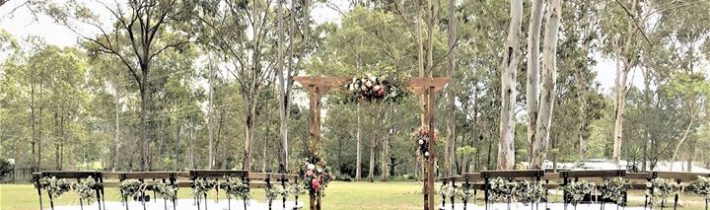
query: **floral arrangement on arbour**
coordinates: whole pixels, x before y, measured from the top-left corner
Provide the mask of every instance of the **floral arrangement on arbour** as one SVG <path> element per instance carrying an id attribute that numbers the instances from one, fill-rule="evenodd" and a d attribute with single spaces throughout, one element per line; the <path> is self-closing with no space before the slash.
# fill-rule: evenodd
<path id="1" fill-rule="evenodd" d="M 414 139 L 418 146 L 418 151 L 426 158 L 430 157 L 429 146 L 429 141 L 436 140 L 438 137 L 438 130 L 434 129 L 434 133 L 430 135 L 430 130 L 428 126 L 422 126 L 418 128 L 411 134 L 411 135 L 413 139 Z"/>
<path id="2" fill-rule="evenodd" d="M 405 89 L 400 87 L 402 82 L 395 77 L 387 76 L 375 76 L 371 74 L 366 74 L 366 76 L 360 77 L 353 77 L 351 81 L 344 86 L 348 91 L 353 101 L 357 101 L 361 100 L 368 101 L 373 101 L 396 100 L 404 96 L 406 93 Z"/>
<path id="3" fill-rule="evenodd" d="M 304 185 L 307 190 L 311 196 L 325 196 L 324 191 L 330 181 L 332 181 L 334 178 L 330 172 L 330 170 L 327 166 L 326 161 L 320 158 L 316 157 L 310 162 L 306 162 L 303 167 Z M 300 191 L 300 189 L 291 189 L 296 190 Z"/>

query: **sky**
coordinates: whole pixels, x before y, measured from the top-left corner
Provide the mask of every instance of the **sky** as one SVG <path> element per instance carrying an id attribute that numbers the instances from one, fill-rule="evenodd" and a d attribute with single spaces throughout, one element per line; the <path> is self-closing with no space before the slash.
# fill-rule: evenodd
<path id="1" fill-rule="evenodd" d="M 18 39 L 22 39 L 32 35 L 41 37 L 49 44 L 61 46 L 76 46 L 79 38 L 78 36 L 63 26 L 54 23 L 52 19 L 46 16 L 41 15 L 35 16 L 26 8 L 22 7 L 17 7 L 25 1 L 19 0 L 13 0 L 0 7 L 0 28 L 6 30 Z M 614 85 L 616 67 L 614 62 L 597 54 L 593 56 L 599 61 L 592 69 L 597 72 L 597 76 L 596 80 L 605 92 L 609 93 Z M 339 23 L 341 18 L 338 12 L 321 4 L 316 4 L 312 11 L 313 21 L 317 24 L 328 22 Z M 640 71 L 629 75 L 630 80 L 633 85 L 639 86 L 642 84 Z M 342 9 L 347 8 L 348 2 L 342 0 L 338 1 L 331 1 L 336 6 Z M 18 8 L 14 13 L 10 14 L 14 8 Z M 54 1 L 62 1 L 60 0 L 51 0 Z"/>

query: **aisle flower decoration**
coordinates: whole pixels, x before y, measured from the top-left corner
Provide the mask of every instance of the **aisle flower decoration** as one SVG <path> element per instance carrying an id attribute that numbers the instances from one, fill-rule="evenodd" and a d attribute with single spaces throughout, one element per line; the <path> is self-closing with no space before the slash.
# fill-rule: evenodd
<path id="1" fill-rule="evenodd" d="M 193 197 L 197 199 L 201 199 L 202 197 L 206 195 L 206 193 L 213 189 L 217 187 L 217 181 L 212 179 L 195 179 L 193 183 L 194 187 L 193 188 Z"/>
<path id="2" fill-rule="evenodd" d="M 518 186 L 519 190 L 518 191 L 519 201 L 526 203 L 538 203 L 544 201 L 546 196 L 546 190 L 542 182 L 532 182 L 528 180 L 518 181 Z"/>
<path id="3" fill-rule="evenodd" d="M 460 188 L 456 188 L 455 196 L 466 202 L 468 202 L 474 195 L 474 188 L 470 187 L 458 187 Z"/>
<path id="4" fill-rule="evenodd" d="M 80 199 L 89 203 L 96 201 L 96 191 L 97 183 L 95 179 L 93 177 L 89 176 L 88 178 L 84 179 L 83 179 L 79 182 L 74 184 L 73 187 L 72 187 L 77 194 Z"/>
<path id="5" fill-rule="evenodd" d="M 456 191 L 455 191 L 454 187 L 450 184 L 442 184 L 440 187 L 439 192 L 442 197 L 449 198 L 455 196 Z"/>
<path id="6" fill-rule="evenodd" d="M 286 189 L 285 189 L 280 185 L 273 185 L 269 188 L 266 188 L 265 191 L 265 198 L 270 202 L 279 198 L 280 197 L 285 197 L 287 194 L 288 193 Z"/>
<path id="7" fill-rule="evenodd" d="M 509 202 L 514 200 L 518 193 L 519 187 L 519 183 L 513 181 L 509 181 L 499 177 L 496 178 L 489 181 L 489 199 L 496 202 Z"/>
<path id="8" fill-rule="evenodd" d="M 51 178 L 49 177 L 43 177 L 40 181 L 41 188 L 48 192 L 49 195 L 53 198 L 58 198 L 60 197 L 71 189 L 71 185 L 64 179 L 63 178 L 59 179 L 53 176 Z"/>
<path id="9" fill-rule="evenodd" d="M 305 194 L 305 192 L 304 185 L 300 183 L 295 183 L 287 185 L 287 189 L 290 195 L 297 196 L 295 197 Z"/>
<path id="10" fill-rule="evenodd" d="M 708 199 L 710 199 L 710 178 L 706 177 L 698 176 L 698 179 L 691 182 L 686 189 L 686 190 L 692 194 L 698 195 L 703 197 L 705 201 L 705 206 L 707 210 L 708 206 Z"/>
<path id="11" fill-rule="evenodd" d="M 429 141 L 438 139 L 438 130 L 434 129 L 433 135 L 430 135 L 430 130 L 428 126 L 422 126 L 418 128 L 411 134 L 412 138 L 417 142 L 419 152 L 426 158 L 430 157 L 429 145 Z"/>
<path id="12" fill-rule="evenodd" d="M 161 198 L 167 200 L 175 200 L 177 197 L 177 187 L 171 184 L 161 182 L 159 183 L 152 184 L 152 188 L 158 198 Z"/>
<path id="13" fill-rule="evenodd" d="M 626 206 L 625 192 L 627 192 L 628 188 L 627 184 L 625 179 L 621 177 L 613 177 L 615 178 L 606 179 L 598 188 L 601 194 L 603 199 L 607 199 L 611 201 L 620 206 Z"/>
<path id="14" fill-rule="evenodd" d="M 578 206 L 576 205 L 583 200 L 585 196 L 591 193 L 594 189 L 596 185 L 594 183 L 584 180 L 578 180 L 580 181 L 576 181 L 568 183 L 564 188 L 567 194 L 566 193 L 565 201 L 570 203 L 574 206 Z"/>
<path id="15" fill-rule="evenodd" d="M 250 192 L 248 184 L 244 182 L 239 178 L 233 177 L 227 177 L 226 176 L 225 181 L 219 183 L 219 188 L 223 190 L 227 195 L 230 198 L 236 198 L 240 199 L 247 200 L 250 198 Z"/>
<path id="16" fill-rule="evenodd" d="M 646 194 L 652 198 L 653 203 L 657 204 L 661 204 L 669 197 L 678 193 L 681 189 L 681 185 L 669 179 L 656 178 L 650 181 L 652 182 L 647 182 L 647 187 Z"/>
<path id="17" fill-rule="evenodd" d="M 319 160 L 315 164 L 311 163 L 305 163 L 304 181 L 305 185 L 308 190 L 310 195 L 324 195 L 323 191 L 327 186 L 330 181 L 333 180 L 333 176 L 332 176 L 325 160 L 315 158 Z"/>
<path id="18" fill-rule="evenodd" d="M 347 84 L 345 88 L 349 91 L 352 96 L 354 100 L 364 100 L 368 101 L 379 100 L 390 100 L 398 98 L 403 95 L 404 91 L 397 87 L 398 82 L 395 78 L 382 76 L 373 76 L 372 74 L 368 74 L 363 77 L 353 77 L 351 81 Z"/>
<path id="19" fill-rule="evenodd" d="M 130 197 L 140 197 L 144 195 L 147 188 L 147 186 L 145 183 L 141 183 L 140 181 L 132 179 L 128 179 L 130 180 L 125 180 L 121 182 L 119 186 L 122 197 L 122 198 L 126 199 Z"/>

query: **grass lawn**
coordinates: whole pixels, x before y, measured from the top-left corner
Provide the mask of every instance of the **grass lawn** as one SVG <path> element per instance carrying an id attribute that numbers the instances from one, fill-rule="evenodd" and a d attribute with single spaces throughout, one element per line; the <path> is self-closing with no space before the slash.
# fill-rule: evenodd
<path id="1" fill-rule="evenodd" d="M 387 210 L 414 209 L 422 209 L 422 203 L 421 184 L 413 182 L 388 182 L 384 183 L 380 182 L 373 183 L 363 182 L 356 183 L 344 182 L 334 182 L 329 186 L 323 199 L 324 204 L 323 209 L 330 210 L 378 209 Z M 35 210 L 39 208 L 36 190 L 29 184 L 12 184 L 8 185 L 0 185 L 0 209 L 5 210 Z M 69 192 L 57 201 L 57 205 L 78 204 L 78 200 L 73 192 Z M 693 207 L 678 208 L 685 210 L 700 210 L 704 209 L 699 198 L 684 196 L 684 200 L 688 199 L 692 200 Z M 107 188 L 106 200 L 118 201 L 120 198 L 118 194 L 118 189 L 114 188 Z M 190 194 L 191 190 L 182 188 L 179 192 L 179 198 L 190 198 Z M 256 200 L 263 200 L 263 190 L 257 189 L 252 194 Z M 632 200 L 632 205 L 642 205 L 642 197 L 640 202 Z M 48 199 L 45 192 L 44 194 L 45 207 L 48 207 Z M 642 192 L 633 192 L 634 197 L 642 195 Z M 307 198 L 301 198 L 300 201 L 307 201 Z M 552 198 L 553 201 L 559 201 L 559 198 Z M 484 193 L 478 193 L 480 197 Z M 216 195 L 210 195 L 212 199 Z M 476 202 L 480 204 L 481 200 Z"/>

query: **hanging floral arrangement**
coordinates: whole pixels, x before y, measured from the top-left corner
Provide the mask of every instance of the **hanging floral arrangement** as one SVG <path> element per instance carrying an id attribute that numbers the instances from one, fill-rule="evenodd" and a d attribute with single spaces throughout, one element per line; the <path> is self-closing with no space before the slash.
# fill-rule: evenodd
<path id="1" fill-rule="evenodd" d="M 519 189 L 519 183 L 513 181 L 509 181 L 499 177 L 496 178 L 489 181 L 489 197 L 492 201 L 499 202 L 510 202 L 514 200 L 518 193 Z"/>
<path id="2" fill-rule="evenodd" d="M 626 206 L 625 192 L 627 192 L 628 188 L 627 184 L 625 179 L 621 177 L 615 177 L 610 179 L 606 179 L 598 188 L 601 194 L 603 199 L 607 199 L 611 201 L 620 206 Z"/>
<path id="3" fill-rule="evenodd" d="M 538 203 L 546 200 L 546 189 L 542 182 L 533 182 L 528 180 L 524 180 L 518 182 L 519 188 L 519 192 L 517 193 L 519 197 L 519 201 L 526 203 Z"/>
<path id="4" fill-rule="evenodd" d="M 193 183 L 194 187 L 193 188 L 193 194 L 192 192 L 193 197 L 197 199 L 201 199 L 203 197 L 201 196 L 206 196 L 206 193 L 213 189 L 217 188 L 217 181 L 212 179 L 195 179 Z"/>
<path id="5" fill-rule="evenodd" d="M 318 158 L 314 158 L 318 161 L 314 164 L 312 163 L 305 163 L 304 181 L 305 185 L 308 190 L 310 195 L 324 195 L 323 191 L 327 187 L 328 183 L 334 179 L 330 172 L 329 168 L 327 166 L 326 161 Z"/>
<path id="6" fill-rule="evenodd" d="M 430 130 L 428 126 L 422 126 L 415 130 L 411 135 L 417 144 L 419 152 L 426 158 L 430 157 L 429 145 L 429 141 L 438 139 L 438 130 L 435 129 L 432 135 L 430 135 Z"/>
<path id="7" fill-rule="evenodd" d="M 54 177 L 43 177 L 40 181 L 41 188 L 47 191 L 49 195 L 53 198 L 58 198 L 62 195 L 67 192 L 71 189 L 71 185 L 65 180 L 67 179 L 57 179 L 57 178 L 53 176 Z"/>
<path id="8" fill-rule="evenodd" d="M 363 77 L 353 77 L 351 81 L 346 86 L 346 88 L 352 96 L 352 100 L 363 100 L 367 101 L 382 100 L 394 100 L 404 95 L 405 91 L 398 87 L 399 81 L 393 77 L 377 76 L 373 76 L 372 74 L 368 74 Z"/>

